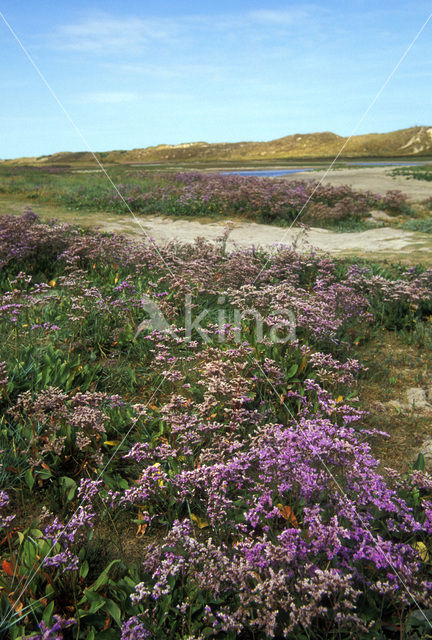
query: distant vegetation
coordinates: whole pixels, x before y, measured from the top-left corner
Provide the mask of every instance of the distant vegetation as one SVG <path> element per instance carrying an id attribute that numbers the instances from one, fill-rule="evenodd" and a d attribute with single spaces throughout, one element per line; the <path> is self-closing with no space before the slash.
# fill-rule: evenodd
<path id="1" fill-rule="evenodd" d="M 403 229 L 425 233 L 432 233 L 432 217 L 427 217 L 429 218 L 407 220 L 400 225 Z"/>
<path id="2" fill-rule="evenodd" d="M 30 200 L 56 203 L 74 209 L 126 213 L 130 210 L 137 214 L 153 214 L 188 217 L 234 217 L 268 223 L 289 224 L 302 212 L 302 222 L 324 226 L 333 226 L 349 220 L 351 224 L 361 222 L 372 208 L 378 208 L 395 215 L 408 211 L 405 194 L 398 191 L 389 191 L 384 196 L 366 192 L 357 192 L 346 186 L 319 185 L 311 181 L 289 181 L 282 179 L 265 179 L 257 177 L 194 172 L 160 173 L 144 171 L 128 167 L 117 167 L 110 169 L 110 174 L 117 187 L 118 193 L 101 172 L 79 172 L 59 167 L 0 167 L 1 184 L 0 192 Z"/>
<path id="3" fill-rule="evenodd" d="M 432 166 L 426 166 L 402 167 L 393 170 L 391 173 L 396 176 L 405 176 L 409 178 L 425 181 L 432 181 Z"/>

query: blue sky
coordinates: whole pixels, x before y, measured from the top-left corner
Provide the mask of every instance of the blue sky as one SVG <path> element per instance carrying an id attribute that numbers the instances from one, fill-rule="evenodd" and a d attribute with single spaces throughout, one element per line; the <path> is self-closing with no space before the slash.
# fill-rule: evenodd
<path id="1" fill-rule="evenodd" d="M 326 131 L 349 135 L 431 10 L 429 1 L 419 0 L 415 2 L 354 0 L 319 2 L 170 0 L 92 1 L 5 0 L 0 8 L 93 150 L 123 149 L 204 140 L 210 142 L 272 139 L 295 133 Z M 7 29 L 0 20 L 0 157 L 7 158 L 86 148 Z M 432 19 L 357 132 L 382 132 L 417 125 L 432 125 L 431 102 L 432 70 Z"/>

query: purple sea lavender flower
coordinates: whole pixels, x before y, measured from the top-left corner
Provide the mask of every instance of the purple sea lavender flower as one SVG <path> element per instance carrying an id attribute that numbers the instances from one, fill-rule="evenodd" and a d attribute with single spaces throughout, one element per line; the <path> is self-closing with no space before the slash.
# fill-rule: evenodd
<path id="1" fill-rule="evenodd" d="M 35 635 L 30 636 L 26 636 L 26 640 L 64 640 L 64 636 L 62 632 L 64 630 L 71 627 L 76 624 L 76 619 L 63 619 L 58 615 L 54 614 L 55 623 L 50 627 L 43 621 L 39 623 L 39 627 L 40 633 Z"/>
<path id="2" fill-rule="evenodd" d="M 121 631 L 121 640 L 144 640 L 147 638 L 151 638 L 150 632 L 145 628 L 144 624 L 140 622 L 137 616 L 133 616 L 128 620 L 124 622 Z"/>
<path id="3" fill-rule="evenodd" d="M 15 518 L 15 515 L 4 515 L 0 512 L 0 529 L 7 529 Z M 9 497 L 5 491 L 0 491 L 0 511 L 2 511 L 8 507 L 10 501 Z"/>

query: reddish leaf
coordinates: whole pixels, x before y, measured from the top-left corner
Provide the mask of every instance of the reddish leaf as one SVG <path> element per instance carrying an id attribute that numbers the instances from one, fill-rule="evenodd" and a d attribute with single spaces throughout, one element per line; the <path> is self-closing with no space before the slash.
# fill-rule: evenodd
<path id="1" fill-rule="evenodd" d="M 298 522 L 290 506 L 286 505 L 278 504 L 278 508 L 283 518 L 291 523 L 293 527 L 298 528 L 299 528 Z"/>
<path id="2" fill-rule="evenodd" d="M 14 575 L 14 571 L 12 565 L 7 560 L 3 560 L 2 567 L 4 571 L 8 576 L 12 576 Z"/>

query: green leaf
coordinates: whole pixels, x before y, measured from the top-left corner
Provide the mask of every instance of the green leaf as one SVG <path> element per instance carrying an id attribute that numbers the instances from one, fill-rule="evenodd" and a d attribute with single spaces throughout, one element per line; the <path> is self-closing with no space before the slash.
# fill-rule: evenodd
<path id="1" fill-rule="evenodd" d="M 432 619 L 432 609 L 423 609 L 416 611 L 412 612 L 408 619 L 412 624 L 426 626 L 430 626 Z"/>
<path id="2" fill-rule="evenodd" d="M 286 378 L 289 379 L 291 378 L 297 373 L 299 366 L 298 364 L 293 364 L 290 368 L 286 374 Z"/>
<path id="3" fill-rule="evenodd" d="M 43 614 L 43 620 L 48 626 L 51 621 L 52 616 L 54 608 L 54 600 L 52 600 L 46 607 Z"/>
<path id="4" fill-rule="evenodd" d="M 25 630 L 25 626 L 23 625 L 15 625 L 10 628 L 11 639 L 14 640 L 18 640 L 23 638 L 24 636 Z"/>
<path id="5" fill-rule="evenodd" d="M 33 545 L 34 544 L 27 544 L 26 546 L 25 544 L 22 554 L 23 564 L 25 563 L 26 566 L 29 567 L 36 561 L 36 550 Z"/>
<path id="6" fill-rule="evenodd" d="M 425 459 L 423 454 L 421 453 L 419 453 L 415 462 L 413 466 L 413 470 L 417 470 L 424 471 L 425 469 Z"/>
<path id="7" fill-rule="evenodd" d="M 84 561 L 81 565 L 79 569 L 79 575 L 81 578 L 85 578 L 87 576 L 89 569 L 89 565 L 87 561 Z"/>
<path id="8" fill-rule="evenodd" d="M 62 491 L 66 498 L 66 502 L 70 502 L 73 498 L 77 487 L 77 484 L 72 478 L 65 476 L 59 478 Z"/>
<path id="9" fill-rule="evenodd" d="M 105 605 L 106 599 L 101 595 L 89 589 L 84 592 L 83 600 L 90 603 L 90 607 L 88 613 L 95 613 Z M 82 600 L 80 603 L 81 604 Z"/>
<path id="10" fill-rule="evenodd" d="M 47 470 L 43 469 L 41 470 L 37 470 L 37 474 L 40 479 L 44 480 L 48 479 L 52 477 L 52 474 L 50 470 Z"/>
<path id="11" fill-rule="evenodd" d="M 134 580 L 129 576 L 124 576 L 124 577 L 121 581 L 122 586 L 123 584 L 129 589 L 132 591 L 133 591 L 136 585 L 136 580 Z"/>
<path id="12" fill-rule="evenodd" d="M 33 476 L 32 469 L 27 469 L 24 476 L 25 481 L 30 490 L 31 491 L 32 491 L 35 481 L 34 477 Z"/>
<path id="13" fill-rule="evenodd" d="M 98 577 L 91 587 L 91 589 L 95 591 L 102 586 L 106 584 L 109 579 L 109 570 L 116 564 L 120 563 L 122 559 L 116 559 L 112 561 L 111 561 Z"/>
<path id="14" fill-rule="evenodd" d="M 106 603 L 106 609 L 111 615 L 118 625 L 119 626 L 121 626 L 121 611 L 119 607 L 116 603 L 111 600 L 107 600 Z"/>

